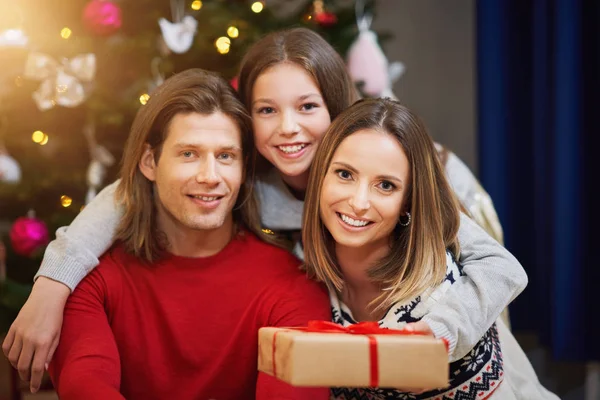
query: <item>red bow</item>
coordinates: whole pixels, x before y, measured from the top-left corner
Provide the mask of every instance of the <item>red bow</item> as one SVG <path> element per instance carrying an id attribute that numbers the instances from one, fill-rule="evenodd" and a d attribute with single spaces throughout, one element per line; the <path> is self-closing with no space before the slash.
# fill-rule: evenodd
<path id="1" fill-rule="evenodd" d="M 406 335 L 421 334 L 417 332 L 405 330 L 381 328 L 377 322 L 362 322 L 351 325 L 347 327 L 328 321 L 315 320 L 313 321 L 309 321 L 307 327 L 295 328 L 291 328 L 289 329 L 300 330 L 309 332 L 328 333 L 343 333 L 363 335 L 383 334 Z"/>
<path id="2" fill-rule="evenodd" d="M 338 333 L 362 335 L 366 335 L 369 341 L 370 367 L 370 387 L 378 387 L 379 379 L 377 341 L 372 335 L 390 334 L 397 335 L 418 335 L 422 333 L 405 330 L 380 328 L 377 322 L 362 322 L 345 327 L 341 325 L 328 321 L 323 321 L 317 320 L 315 321 L 309 321 L 307 327 L 294 327 L 285 329 L 308 332 L 321 333 Z M 276 331 L 273 338 L 272 353 L 273 371 L 273 375 L 276 376 L 276 364 L 275 360 L 276 340 L 277 333 L 281 331 Z"/>

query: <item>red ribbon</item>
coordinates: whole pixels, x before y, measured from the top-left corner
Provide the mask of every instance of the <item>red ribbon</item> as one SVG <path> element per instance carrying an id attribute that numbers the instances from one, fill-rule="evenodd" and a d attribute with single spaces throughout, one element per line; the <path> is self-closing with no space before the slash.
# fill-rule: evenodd
<path id="1" fill-rule="evenodd" d="M 328 321 L 309 321 L 307 327 L 294 327 L 285 329 L 308 332 L 321 333 L 337 333 L 361 335 L 366 335 L 369 341 L 370 369 L 370 387 L 379 387 L 379 381 L 378 356 L 376 338 L 371 335 L 381 335 L 421 335 L 422 333 L 413 331 L 381 328 L 377 322 L 362 322 L 345 327 L 341 325 Z M 276 346 L 276 336 L 280 331 L 275 331 L 272 346 L 272 353 L 273 375 L 277 377 L 276 368 L 275 356 Z"/>

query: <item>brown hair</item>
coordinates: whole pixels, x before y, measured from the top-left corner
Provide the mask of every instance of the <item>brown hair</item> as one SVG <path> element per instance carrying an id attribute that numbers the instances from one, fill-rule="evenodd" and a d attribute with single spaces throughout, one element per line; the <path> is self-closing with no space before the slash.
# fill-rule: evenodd
<path id="1" fill-rule="evenodd" d="M 358 102 L 342 113 L 332 124 L 324 136 L 313 161 L 305 201 L 305 212 L 303 218 L 303 236 L 306 268 L 311 276 L 325 283 L 333 290 L 342 291 L 343 277 L 337 265 L 334 248 L 334 240 L 322 222 L 319 210 L 322 185 L 335 152 L 344 139 L 359 130 L 372 129 L 386 133 L 396 138 L 406 153 L 411 169 L 411 183 L 407 192 L 407 204 L 413 219 L 408 227 L 397 226 L 391 238 L 391 251 L 368 271 L 372 280 L 392 289 L 382 293 L 372 304 L 378 304 L 377 309 L 386 308 L 397 302 L 409 300 L 440 283 L 446 274 L 446 249 L 451 250 L 458 258 L 459 248 L 457 236 L 460 215 L 458 209 L 458 203 L 447 180 L 432 140 L 418 117 L 398 102 L 388 99 L 366 99 Z"/>
<path id="2" fill-rule="evenodd" d="M 222 78 L 215 74 L 199 69 L 191 69 L 175 75 L 165 81 L 152 95 L 146 105 L 140 108 L 135 118 L 125 147 L 121 170 L 121 180 L 116 193 L 117 201 L 122 202 L 124 209 L 124 215 L 117 230 L 116 238 L 123 241 L 128 251 L 145 260 L 151 262 L 158 257 L 163 249 L 157 229 L 154 188 L 154 184 L 143 175 L 138 166 L 147 144 L 154 150 L 156 161 L 159 159 L 162 146 L 166 138 L 171 120 L 178 114 L 195 113 L 206 115 L 221 112 L 234 120 L 241 132 L 246 178 L 241 188 L 233 211 L 234 221 L 243 225 L 262 239 L 272 242 L 271 238 L 261 231 L 257 202 L 253 194 L 252 185 L 254 176 L 253 163 L 249 159 L 254 152 L 251 119 L 229 84 Z"/>
<path id="3" fill-rule="evenodd" d="M 336 118 L 340 113 L 358 99 L 358 95 L 347 71 L 344 61 L 327 41 L 314 31 L 304 28 L 295 28 L 268 34 L 253 45 L 246 54 L 242 61 L 239 76 L 239 91 L 240 97 L 247 109 L 251 109 L 253 87 L 259 76 L 268 69 L 281 63 L 293 63 L 303 68 L 313 78 L 320 90 L 332 120 Z"/>

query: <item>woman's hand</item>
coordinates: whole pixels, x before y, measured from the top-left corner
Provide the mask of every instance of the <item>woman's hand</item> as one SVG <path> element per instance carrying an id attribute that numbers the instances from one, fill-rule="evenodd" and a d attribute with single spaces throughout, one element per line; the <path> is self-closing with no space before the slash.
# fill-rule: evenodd
<path id="1" fill-rule="evenodd" d="M 429 326 L 425 321 L 416 321 L 418 322 L 409 323 L 405 325 L 404 329 L 408 331 L 423 334 L 423 335 L 434 336 L 433 332 Z"/>
<path id="2" fill-rule="evenodd" d="M 39 390 L 45 369 L 50 361 L 58 344 L 62 324 L 64 307 L 71 291 L 66 285 L 44 277 L 39 277 L 36 281 L 29 297 L 11 326 L 2 346 L 3 351 L 13 366 L 17 369 L 22 380 L 30 382 L 30 389 L 33 394 Z"/>

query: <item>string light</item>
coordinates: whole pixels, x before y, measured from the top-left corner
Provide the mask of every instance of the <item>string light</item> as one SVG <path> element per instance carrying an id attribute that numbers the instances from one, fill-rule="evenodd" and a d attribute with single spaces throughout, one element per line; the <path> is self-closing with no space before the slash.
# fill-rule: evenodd
<path id="1" fill-rule="evenodd" d="M 42 145 L 42 146 L 48 143 L 49 137 L 47 134 L 39 130 L 36 130 L 32 135 L 32 141 L 35 143 Z"/>
<path id="2" fill-rule="evenodd" d="M 239 36 L 239 32 L 238 28 L 234 26 L 230 26 L 229 28 L 228 26 L 227 32 L 228 36 L 232 38 L 236 38 Z"/>
<path id="3" fill-rule="evenodd" d="M 72 32 L 70 28 L 66 27 L 64 27 L 61 31 L 61 33 L 60 34 L 63 39 L 67 39 L 71 36 Z"/>
<path id="4" fill-rule="evenodd" d="M 251 10 L 256 13 L 260 13 L 264 8 L 264 4 L 258 0 L 251 5 Z"/>
<path id="5" fill-rule="evenodd" d="M 193 10 L 197 10 L 196 11 L 201 9 L 203 4 L 202 1 L 198 0 L 196 0 L 192 2 L 191 7 Z"/>
<path id="6" fill-rule="evenodd" d="M 32 135 L 32 141 L 35 143 L 41 143 L 47 135 L 43 132 L 39 130 L 36 130 Z"/>
<path id="7" fill-rule="evenodd" d="M 69 196 L 65 195 L 62 195 L 60 199 L 61 205 L 66 208 L 72 205 L 72 200 Z"/>
<path id="8" fill-rule="evenodd" d="M 222 36 L 224 37 L 220 37 L 215 41 L 215 45 L 217 49 L 220 54 L 226 54 L 228 53 L 230 49 L 231 41 L 228 37 Z"/>
<path id="9" fill-rule="evenodd" d="M 142 105 L 146 105 L 150 98 L 150 95 L 146 93 L 143 93 L 139 98 L 139 100 Z"/>

